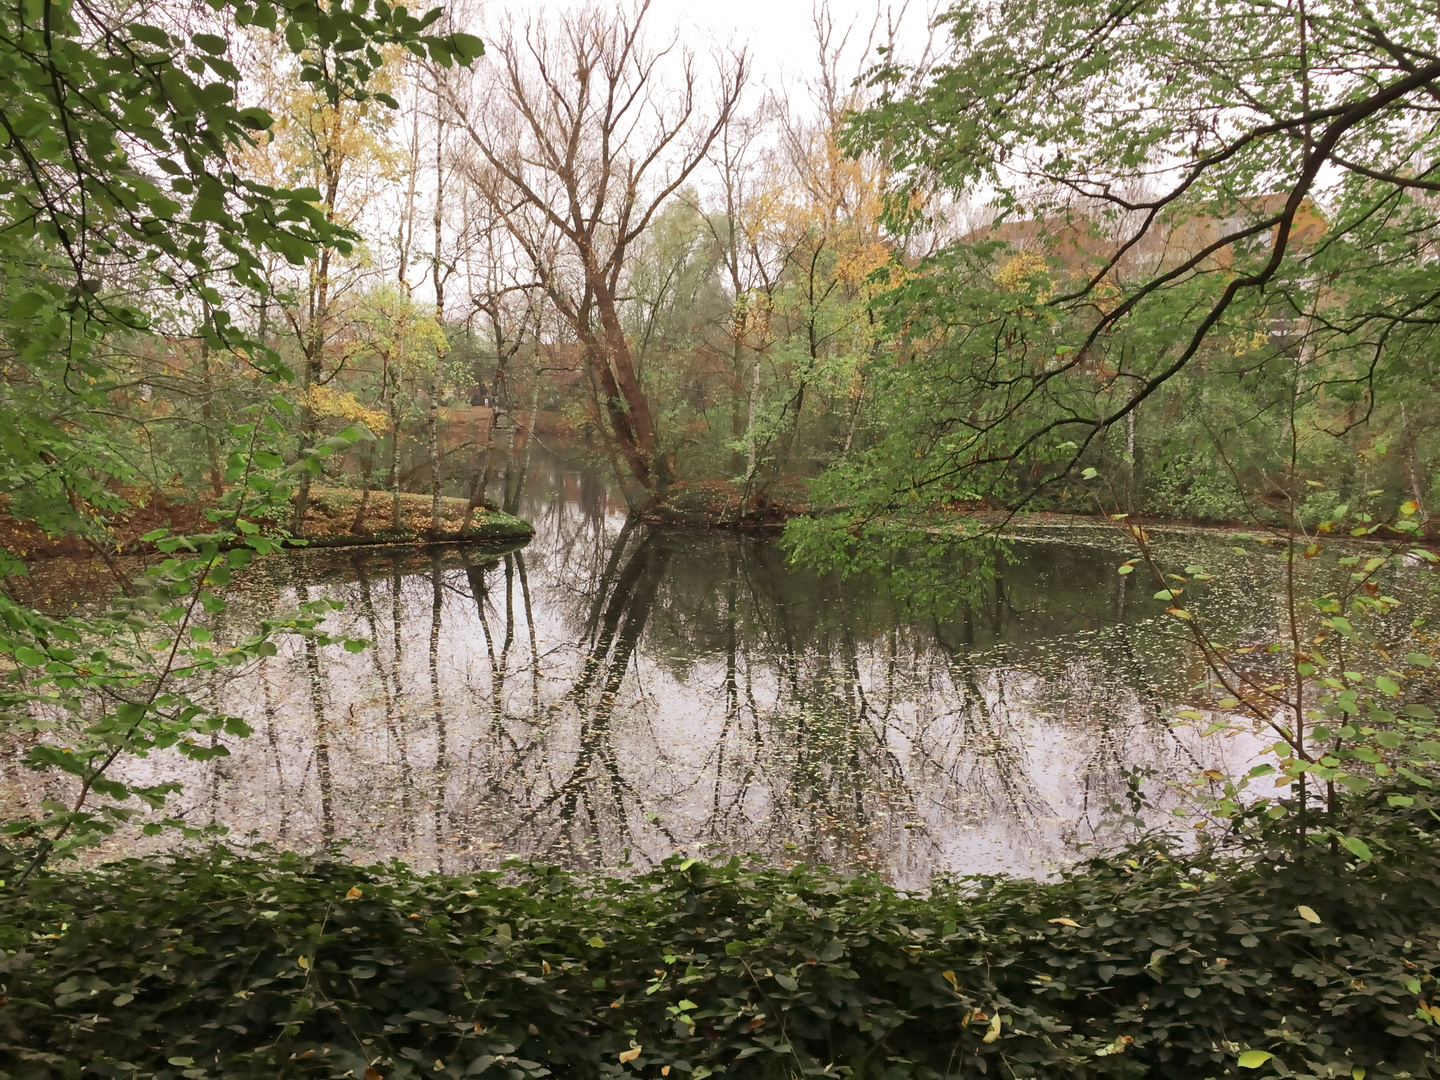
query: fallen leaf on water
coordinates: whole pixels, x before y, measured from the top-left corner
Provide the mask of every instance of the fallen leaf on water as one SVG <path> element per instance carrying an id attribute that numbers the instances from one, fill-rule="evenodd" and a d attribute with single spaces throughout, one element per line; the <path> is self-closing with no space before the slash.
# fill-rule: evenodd
<path id="1" fill-rule="evenodd" d="M 636 1046 L 629 1050 L 623 1052 L 618 1055 L 619 1062 L 623 1064 L 633 1061 L 638 1058 L 642 1051 L 642 1047 Z"/>

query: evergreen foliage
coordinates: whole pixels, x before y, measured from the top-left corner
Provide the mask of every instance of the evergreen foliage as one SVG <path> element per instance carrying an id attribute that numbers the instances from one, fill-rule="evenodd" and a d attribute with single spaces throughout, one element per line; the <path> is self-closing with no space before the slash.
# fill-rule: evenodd
<path id="1" fill-rule="evenodd" d="M 1388 809 L 1380 794 L 1344 805 L 1384 835 L 1375 859 L 1359 863 L 1337 844 L 1300 844 L 1291 825 L 1262 824 L 1243 845 L 1181 853 L 1151 842 L 1048 881 L 983 878 L 937 881 L 925 895 L 900 894 L 873 876 L 847 877 L 819 868 L 765 869 L 676 858 L 635 878 L 580 877 L 538 864 L 511 863 L 506 874 L 420 876 L 399 864 L 356 867 L 334 858 L 220 849 L 47 875 L 3 899 L 0 1049 L 4 1077 L 509 1077 L 728 1076 L 1011 1077 L 1434 1077 L 1440 1040 L 1434 977 L 1440 964 L 1433 900 L 1440 891 L 1440 845 L 1423 788 L 1409 810 Z"/>

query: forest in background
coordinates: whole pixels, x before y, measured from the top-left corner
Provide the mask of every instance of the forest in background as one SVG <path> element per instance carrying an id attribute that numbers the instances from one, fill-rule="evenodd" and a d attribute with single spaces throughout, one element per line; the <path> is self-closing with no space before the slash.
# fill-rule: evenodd
<path id="1" fill-rule="evenodd" d="M 695 55 L 641 6 L 495 17 L 491 28 L 455 7 L 443 25 L 483 30 L 489 52 L 479 63 L 447 66 L 389 45 L 341 93 L 325 90 L 277 30 L 216 22 L 193 62 L 223 68 L 215 85 L 270 120 L 226 154 L 235 186 L 306 193 L 307 247 L 261 244 L 238 275 L 203 184 L 179 175 L 160 186 L 187 221 L 182 281 L 135 245 L 81 244 L 53 266 L 22 258 L 43 287 L 10 278 L 12 341 L 23 341 L 46 304 L 63 304 L 64 273 L 78 274 L 98 316 L 86 360 L 101 369 L 84 409 L 90 477 L 50 476 L 41 460 L 64 412 L 25 413 L 24 395 L 49 377 L 17 360 L 6 382 L 16 428 L 38 438 L 10 449 L 12 467 L 34 473 L 9 494 L 16 517 L 32 518 L 42 490 L 107 488 L 213 501 L 225 495 L 234 426 L 272 397 L 271 372 L 294 380 L 271 419 L 277 452 L 287 465 L 328 437 L 356 440 L 298 476 L 291 509 L 272 516 L 303 535 L 313 484 L 357 489 L 351 532 L 402 528 L 400 499 L 371 498 L 372 490 L 431 497 L 431 529 L 441 531 L 441 494 L 514 512 L 532 440 L 606 464 L 634 508 L 689 520 L 772 521 L 797 508 L 849 508 L 829 525 L 796 528 L 799 549 L 823 561 L 856 528 L 982 508 L 1119 511 L 1193 521 L 1322 523 L 1350 512 L 1384 515 L 1411 498 L 1427 521 L 1438 435 L 1428 397 L 1433 384 L 1433 180 L 1429 173 L 1425 28 L 1407 6 L 1314 12 L 1302 56 L 1294 18 L 1240 6 L 1142 26 L 1109 42 L 1106 66 L 1090 59 L 1022 92 L 1055 98 L 1053 116 L 1022 103 L 979 124 L 955 102 L 997 94 L 1018 69 L 1104 27 L 1072 9 L 1020 5 L 998 17 L 958 4 L 936 25 L 929 54 L 904 67 L 886 22 L 844 24 L 817 8 L 803 76 L 778 89 L 757 82 L 742 48 Z M 1216 20 L 1271 44 L 1264 54 L 1215 52 Z M 1319 100 L 1375 105 L 1340 124 L 1340 106 L 1291 100 L 1301 70 Z M 1414 84 L 1391 102 L 1369 86 L 1392 70 Z M 1177 73 L 1162 83 L 1144 69 L 1158 49 Z M 1047 25 L 1048 38 L 995 41 L 1026 24 Z M 1105 495 L 1076 479 L 1086 467 L 1101 475 Z M 64 528 L 106 528 L 77 512 Z M 182 26 L 201 16 L 162 10 Z"/>

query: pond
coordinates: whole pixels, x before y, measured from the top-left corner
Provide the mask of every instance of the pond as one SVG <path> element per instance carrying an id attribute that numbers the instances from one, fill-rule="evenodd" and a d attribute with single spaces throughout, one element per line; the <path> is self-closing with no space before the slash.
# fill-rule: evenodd
<path id="1" fill-rule="evenodd" d="M 1242 764 L 1257 752 L 1252 740 L 1201 739 L 1193 728 L 1172 726 L 1174 706 L 1202 673 L 1180 627 L 1141 576 L 1115 573 L 1131 552 L 1114 530 L 1084 530 L 1014 542 L 989 573 L 957 557 L 952 586 L 967 598 L 940 616 L 905 605 L 873 578 L 825 576 L 790 567 L 776 537 L 729 531 L 648 527 L 631 520 L 596 475 L 555 462 L 533 474 L 526 515 L 538 533 L 522 551 L 475 548 L 317 550 L 258 560 L 213 631 L 222 639 L 304 598 L 344 601 L 332 625 L 375 644 L 360 654 L 292 639 L 278 654 L 213 687 L 222 708 L 251 722 L 254 736 L 229 742 L 232 756 L 204 765 L 157 758 L 138 767 L 184 780 L 182 807 L 191 823 L 222 822 L 233 833 L 303 850 L 340 842 L 353 857 L 398 857 L 445 871 L 490 867 L 512 854 L 588 869 L 646 864 L 678 852 L 709 856 L 754 853 L 773 863 L 816 862 L 880 872 L 898 885 L 920 885 L 935 872 L 1039 874 L 1135 828 L 1127 793 L 1140 780 L 1156 797 L 1150 815 L 1169 812 L 1164 781 Z M 1252 625 L 1275 621 L 1244 569 L 1210 605 Z M 1229 549 L 1218 540 L 1168 541 L 1176 558 L 1220 560 Z"/>

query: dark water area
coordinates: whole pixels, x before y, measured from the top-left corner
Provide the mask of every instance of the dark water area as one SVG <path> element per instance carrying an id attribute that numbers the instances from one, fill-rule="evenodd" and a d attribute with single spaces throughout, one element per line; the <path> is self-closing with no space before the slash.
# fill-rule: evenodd
<path id="1" fill-rule="evenodd" d="M 1016 542 L 989 577 L 957 558 L 953 587 L 970 598 L 942 616 L 915 611 L 871 578 L 819 575 L 789 566 L 777 538 L 718 530 L 654 528 L 632 521 L 595 475 L 557 462 L 533 475 L 524 514 L 538 529 L 529 546 L 299 552 L 264 560 L 229 593 L 230 609 L 212 629 L 222 639 L 307 598 L 343 601 L 332 627 L 375 642 L 361 654 L 292 639 L 275 655 L 213 687 L 222 709 L 248 719 L 256 734 L 228 742 L 232 756 L 204 765 L 157 758 L 130 771 L 182 779 L 186 819 L 299 850 L 340 842 L 353 857 L 393 857 L 448 871 L 491 867 L 510 854 L 590 869 L 646 864 L 678 852 L 713 856 L 755 852 L 773 863 L 815 862 L 878 871 L 899 885 L 922 885 L 934 872 L 1039 874 L 1134 829 L 1120 819 L 1133 769 L 1146 774 L 1156 816 L 1170 809 L 1163 782 L 1250 759 L 1252 740 L 1200 739 L 1193 728 L 1172 728 L 1173 706 L 1201 673 L 1179 628 L 1144 584 L 1115 573 L 1130 551 L 1105 530 Z M 1231 602 L 1240 618 L 1265 621 L 1243 581 Z"/>

